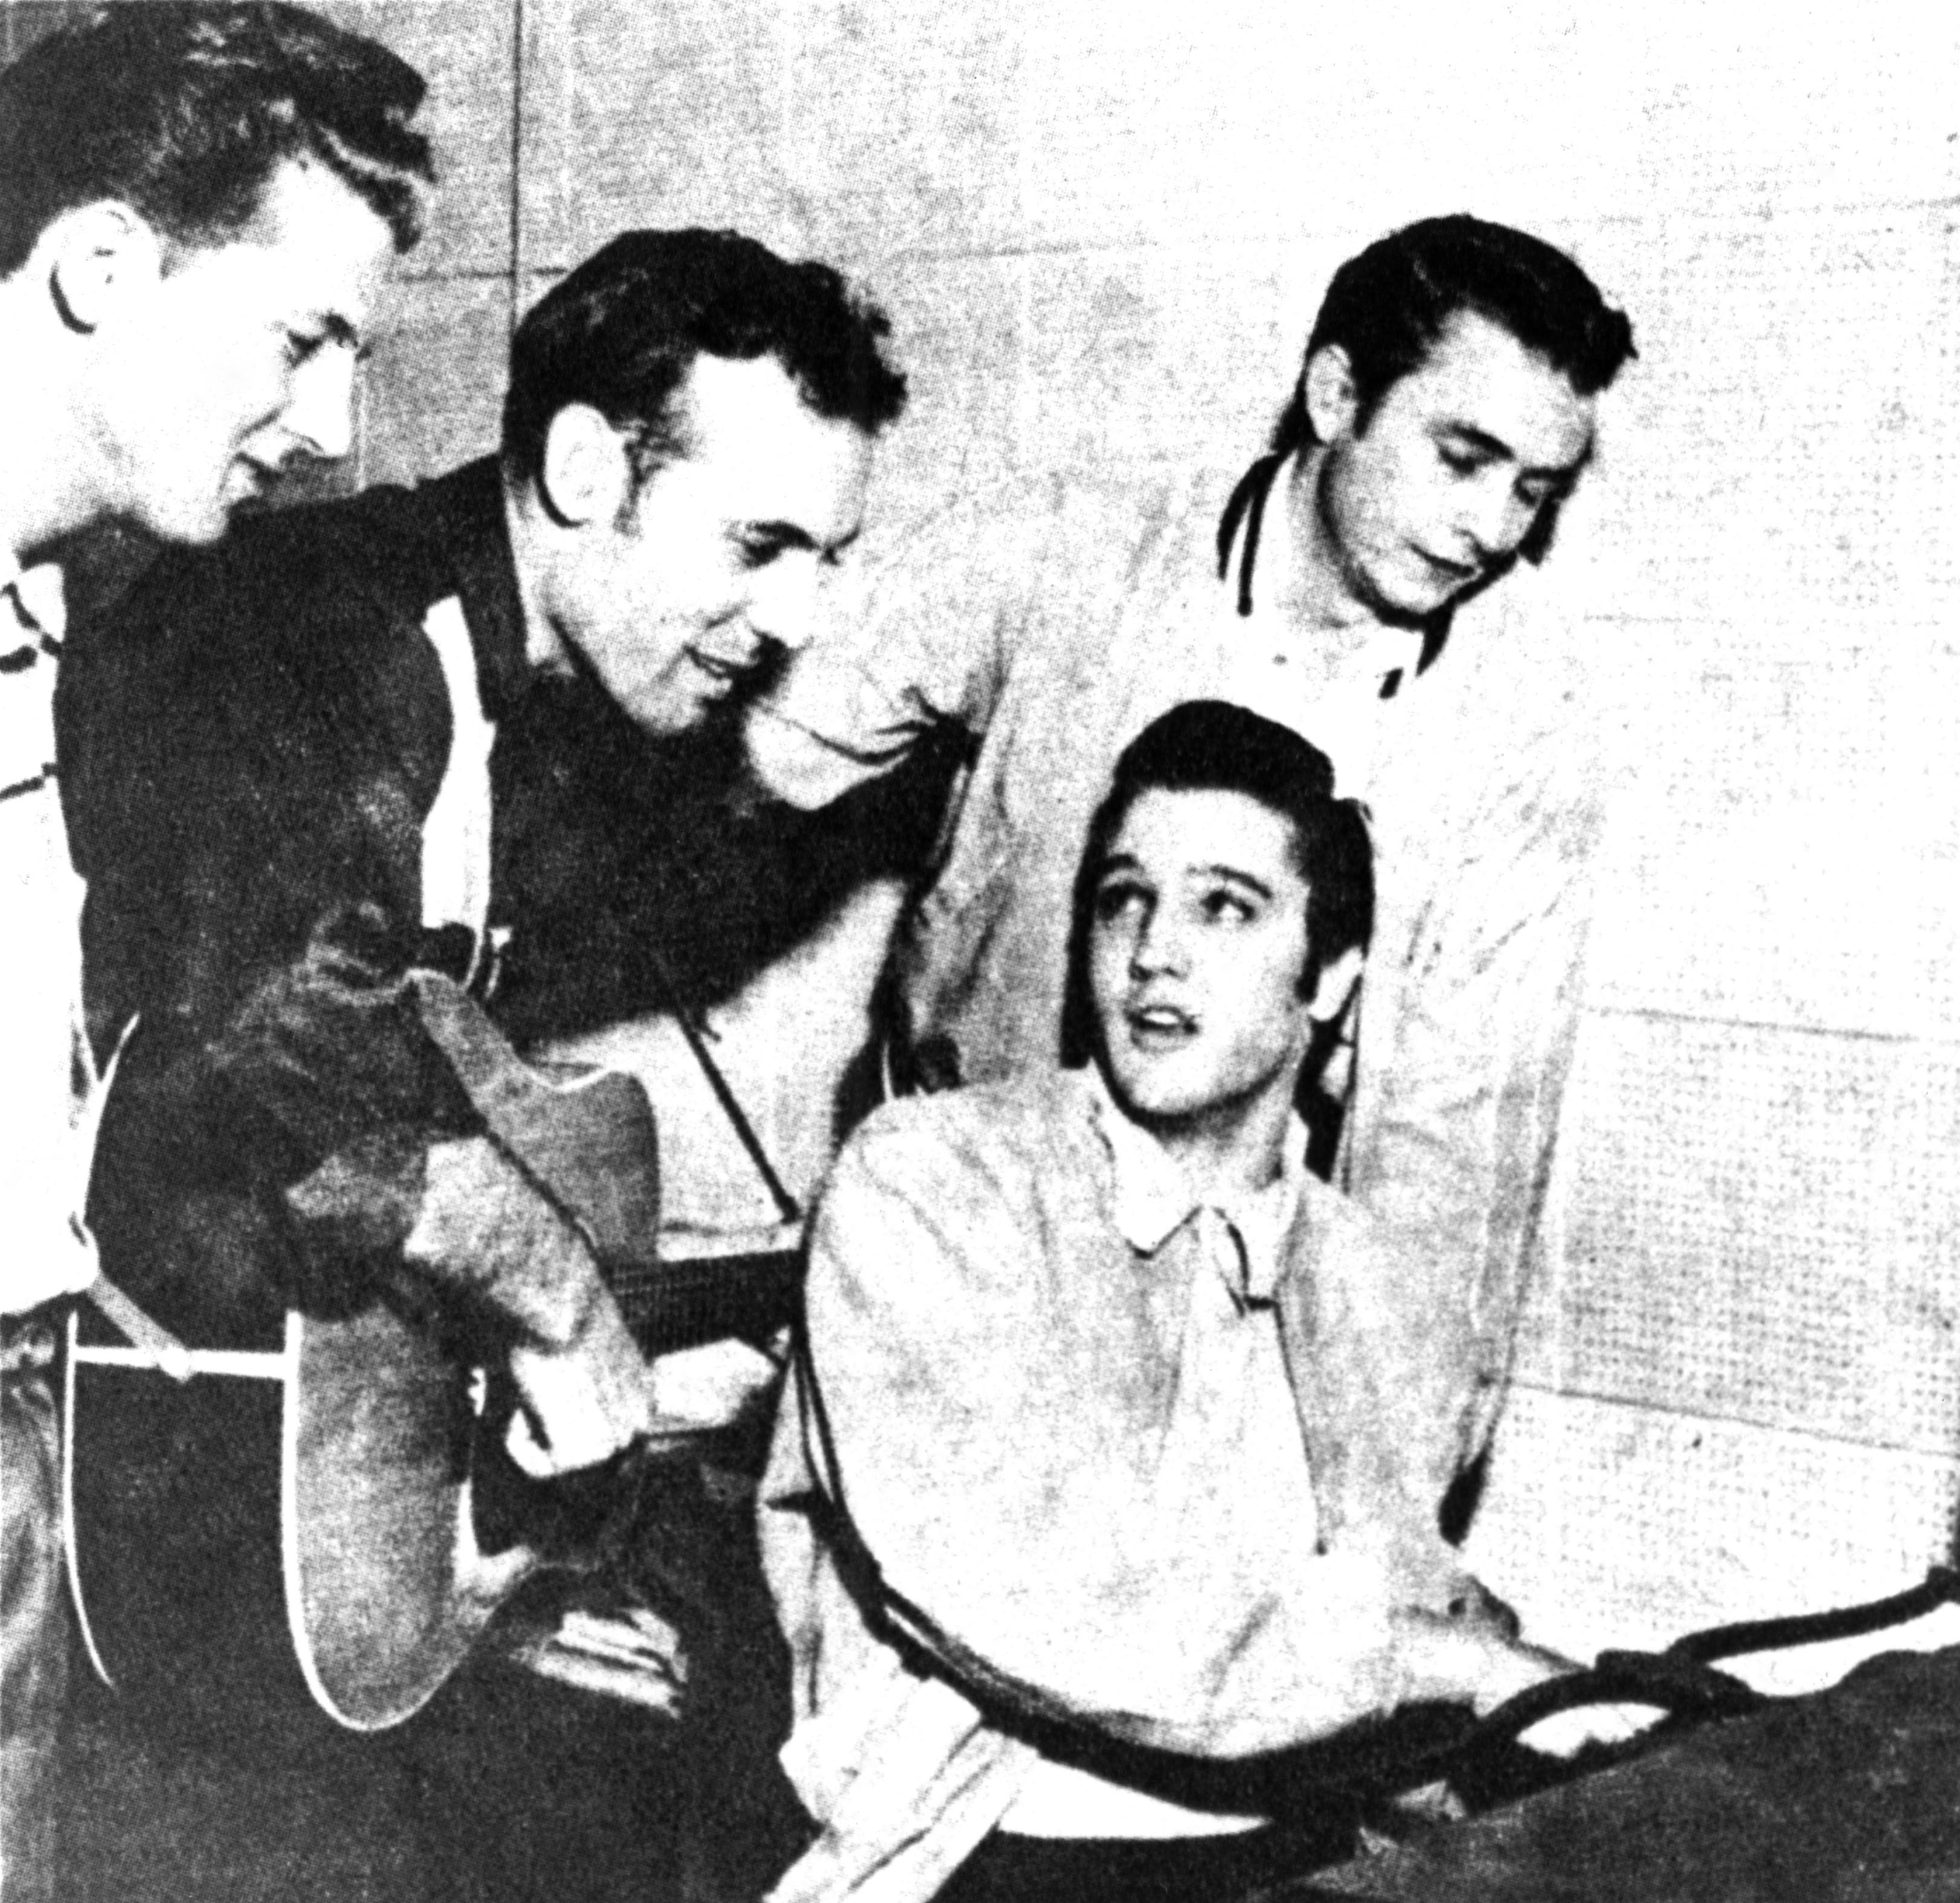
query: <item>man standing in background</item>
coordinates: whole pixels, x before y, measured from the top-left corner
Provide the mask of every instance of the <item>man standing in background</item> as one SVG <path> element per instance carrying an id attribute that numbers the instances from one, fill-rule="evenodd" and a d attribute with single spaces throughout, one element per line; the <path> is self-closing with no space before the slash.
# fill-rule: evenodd
<path id="1" fill-rule="evenodd" d="M 65 1682 L 55 1415 L 47 1383 L 55 1306 L 94 1280 L 94 1249 L 81 1219 L 95 1081 L 80 1026 L 79 888 L 68 862 L 53 768 L 52 699 L 63 622 L 59 545 L 96 522 L 121 518 L 165 539 L 207 543 L 221 535 L 232 506 L 262 490 L 294 457 L 342 456 L 351 444 L 353 367 L 391 254 L 415 243 L 419 189 L 432 175 L 427 141 L 409 126 L 425 91 L 420 76 L 383 48 L 291 7 L 161 5 L 119 8 L 43 40 L 0 75 L 0 362 L 6 365 L 0 485 L 0 848 L 8 915 L 0 947 L 1 1202 L 7 1226 L 0 1258 L 0 1871 L 8 1903 L 46 1898 L 54 1884 L 51 1777 Z"/>
<path id="2" fill-rule="evenodd" d="M 1535 565 L 1593 449 L 1596 400 L 1633 353 L 1631 328 L 1570 258 L 1528 234 L 1462 215 L 1415 223 L 1371 245 L 1335 272 L 1274 440 L 1226 501 L 1188 488 L 1147 500 L 1090 488 L 968 498 L 894 554 L 854 632 L 807 655 L 751 723 L 756 769 L 785 798 L 813 807 L 898 762 L 925 734 L 949 726 L 969 736 L 973 760 L 935 877 L 911 905 L 894 956 L 900 1061 L 922 1082 L 989 1080 L 1067 1056 L 1060 988 L 1077 843 L 1118 753 L 1157 713 L 1184 699 L 1233 699 L 1301 731 L 1334 760 L 1341 793 L 1369 807 L 1377 857 L 1379 921 L 1363 985 L 1351 1077 L 1335 1063 L 1319 1145 L 1320 1166 L 1398 1232 L 1406 1259 L 1434 1266 L 1408 1279 L 1411 1311 L 1435 1310 L 1467 1345 L 1457 1406 L 1429 1457 L 1444 1483 L 1481 1453 L 1494 1422 L 1540 1213 L 1580 1000 L 1587 864 L 1599 816 L 1594 762 L 1558 673 L 1562 652 L 1504 624 L 1530 593 L 1518 563 Z"/>

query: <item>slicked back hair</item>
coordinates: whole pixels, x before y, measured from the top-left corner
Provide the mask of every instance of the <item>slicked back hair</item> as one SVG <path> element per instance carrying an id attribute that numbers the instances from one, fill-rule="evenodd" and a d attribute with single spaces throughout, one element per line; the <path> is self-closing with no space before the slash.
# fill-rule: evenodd
<path id="1" fill-rule="evenodd" d="M 558 282 L 522 320 L 514 342 L 502 431 L 506 474 L 520 482 L 538 480 L 551 420 L 570 404 L 587 404 L 628 436 L 636 482 L 643 485 L 655 469 L 686 453 L 686 420 L 676 399 L 696 358 L 704 354 L 735 360 L 775 358 L 815 415 L 848 422 L 872 436 L 903 412 L 907 383 L 882 352 L 891 327 L 883 310 L 855 293 L 837 272 L 819 262 L 789 263 L 756 241 L 731 231 L 689 229 L 622 233 Z"/>
<path id="2" fill-rule="evenodd" d="M 1370 941 L 1375 920 L 1373 854 L 1363 810 L 1357 801 L 1335 797 L 1333 768 L 1325 755 L 1294 731 L 1233 703 L 1210 700 L 1182 703 L 1149 724 L 1118 757 L 1110 788 L 1093 815 L 1075 883 L 1062 1032 L 1062 1058 L 1068 1064 L 1087 1062 L 1096 1049 L 1096 1029 L 1089 979 L 1089 956 L 1095 893 L 1111 848 L 1130 810 L 1147 791 L 1231 792 L 1250 798 L 1288 823 L 1293 864 L 1307 884 L 1306 943 L 1303 947 L 1302 993 L 1311 996 L 1326 965 Z"/>
<path id="3" fill-rule="evenodd" d="M 0 73 L 0 277 L 18 270 L 46 228 L 64 212 L 106 199 L 127 202 L 170 242 L 189 247 L 221 243 L 250 223 L 273 173 L 288 160 L 311 161 L 338 176 L 389 224 L 398 251 L 410 250 L 420 236 L 421 187 L 434 179 L 428 140 L 410 125 L 426 90 L 420 74 L 387 48 L 288 4 L 211 5 L 148 1 L 100 8 L 88 19 L 48 35 Z"/>
<path id="4" fill-rule="evenodd" d="M 1347 355 L 1358 402 L 1357 432 L 1395 383 L 1421 367 L 1452 319 L 1466 310 L 1497 324 L 1567 379 L 1580 396 L 1590 396 L 1608 387 L 1634 351 L 1631 323 L 1624 312 L 1610 306 L 1574 260 L 1545 241 L 1511 228 L 1459 214 L 1417 221 L 1383 237 L 1341 265 L 1333 276 L 1303 354 L 1301 377 L 1274 431 L 1271 449 L 1288 453 L 1315 441 L 1305 399 L 1305 361 L 1328 345 L 1339 345 Z"/>

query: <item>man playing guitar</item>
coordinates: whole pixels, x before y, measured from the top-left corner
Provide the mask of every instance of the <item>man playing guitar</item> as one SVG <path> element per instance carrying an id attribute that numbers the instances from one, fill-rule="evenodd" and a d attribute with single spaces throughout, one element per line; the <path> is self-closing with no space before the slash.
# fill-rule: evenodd
<path id="1" fill-rule="evenodd" d="M 107 1272 L 172 1330 L 224 1349 L 286 1309 L 318 1318 L 407 1306 L 496 1349 L 491 1380 L 515 1391 L 511 1449 L 533 1477 L 594 1467 L 660 1427 L 660 1388 L 602 1275 L 597 1229 L 465 1088 L 426 1004 L 433 971 L 523 1050 L 656 1005 L 670 804 L 697 785 L 759 672 L 810 638 L 825 581 L 859 533 L 874 438 L 902 409 L 905 383 L 883 354 L 887 321 L 825 265 L 788 263 L 732 232 L 625 233 L 555 285 L 516 332 L 501 453 L 424 485 L 254 519 L 216 552 L 161 558 L 91 640 L 64 689 L 63 754 L 77 862 L 88 877 L 92 1018 L 112 1031 L 135 1018 L 106 1119 L 94 1208 Z"/>

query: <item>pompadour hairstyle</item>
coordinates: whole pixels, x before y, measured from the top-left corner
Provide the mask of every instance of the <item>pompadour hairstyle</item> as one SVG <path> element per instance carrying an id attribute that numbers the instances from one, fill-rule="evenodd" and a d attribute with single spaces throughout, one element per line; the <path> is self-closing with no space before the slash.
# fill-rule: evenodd
<path id="1" fill-rule="evenodd" d="M 287 160 L 307 159 L 327 168 L 356 193 L 390 225 L 398 251 L 410 249 L 419 237 L 420 186 L 434 178 L 428 140 L 409 125 L 426 89 L 416 70 L 383 46 L 292 5 L 151 2 L 100 7 L 88 20 L 44 37 L 0 74 L 0 276 L 18 269 L 46 227 L 64 212 L 103 199 L 127 202 L 168 240 L 189 247 L 222 242 L 252 220 L 272 173 Z"/>
<path id="2" fill-rule="evenodd" d="M 1310 994 L 1323 968 L 1352 948 L 1366 948 L 1373 929 L 1375 898 L 1372 848 L 1363 808 L 1356 801 L 1335 797 L 1334 770 L 1326 756 L 1297 733 L 1236 704 L 1209 699 L 1182 703 L 1150 723 L 1120 755 L 1108 791 L 1092 819 L 1075 883 L 1062 1033 L 1062 1060 L 1069 1064 L 1086 1062 L 1095 1049 L 1095 1024 L 1088 978 L 1089 940 L 1095 891 L 1111 848 L 1132 805 L 1148 790 L 1230 791 L 1250 797 L 1289 823 L 1294 864 L 1309 886 L 1302 989 Z"/>
<path id="3" fill-rule="evenodd" d="M 788 263 L 758 242 L 732 231 L 689 229 L 622 233 L 558 282 L 522 320 L 514 341 L 502 429 L 507 471 L 520 481 L 538 479 L 551 419 L 569 404 L 587 404 L 629 436 L 636 482 L 686 450 L 686 424 L 674 400 L 697 355 L 778 360 L 814 414 L 875 434 L 903 412 L 907 380 L 882 354 L 891 326 L 882 310 L 855 294 L 837 272 L 819 262 Z"/>
<path id="4" fill-rule="evenodd" d="M 1304 363 L 1324 347 L 1338 345 L 1347 354 L 1359 403 L 1359 429 L 1395 382 L 1421 367 L 1452 318 L 1466 310 L 1497 323 L 1567 378 L 1582 396 L 1606 389 L 1635 352 L 1630 320 L 1609 304 L 1573 259 L 1543 240 L 1507 226 L 1459 214 L 1414 222 L 1380 239 L 1341 266 L 1334 275 L 1303 353 L 1302 375 L 1274 430 L 1270 448 L 1288 453 L 1314 441 L 1305 396 Z"/>

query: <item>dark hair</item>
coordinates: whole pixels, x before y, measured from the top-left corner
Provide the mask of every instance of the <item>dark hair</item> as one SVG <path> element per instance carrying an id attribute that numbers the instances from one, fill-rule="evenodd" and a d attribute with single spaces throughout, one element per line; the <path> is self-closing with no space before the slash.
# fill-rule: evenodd
<path id="1" fill-rule="evenodd" d="M 1130 810 L 1145 791 L 1221 791 L 1248 796 L 1288 823 L 1294 864 L 1309 887 L 1302 988 L 1310 994 L 1322 969 L 1351 949 L 1366 947 L 1373 932 L 1374 908 L 1373 854 L 1363 810 L 1357 801 L 1334 797 L 1334 770 L 1325 756 L 1296 732 L 1237 705 L 1210 699 L 1180 704 L 1153 721 L 1123 750 L 1108 791 L 1092 819 L 1075 883 L 1062 1034 L 1063 1061 L 1085 1062 L 1094 1049 L 1094 1017 L 1088 976 L 1089 943 L 1096 889 L 1109 851 Z"/>
<path id="2" fill-rule="evenodd" d="M 434 177 L 428 139 L 409 126 L 426 90 L 417 71 L 384 47 L 290 5 L 176 5 L 156 1 L 100 8 L 88 21 L 49 34 L 0 73 L 0 277 L 19 269 L 47 226 L 65 212 L 107 199 L 127 202 L 168 240 L 191 247 L 220 242 L 251 221 L 272 173 L 288 160 L 309 159 L 332 171 L 389 224 L 398 250 L 410 250 L 420 234 L 418 184 Z"/>
<path id="3" fill-rule="evenodd" d="M 630 435 L 637 481 L 687 448 L 674 398 L 699 354 L 743 361 L 773 355 L 814 413 L 874 434 L 903 411 L 907 382 L 880 350 L 891 328 L 882 310 L 855 295 L 838 272 L 818 262 L 788 263 L 759 243 L 732 231 L 695 229 L 622 233 L 562 280 L 524 317 L 514 339 L 502 429 L 506 469 L 520 480 L 535 480 L 542 469 L 545 438 L 553 417 L 570 404 L 587 403 Z"/>
<path id="4" fill-rule="evenodd" d="M 1412 223 L 1378 240 L 1341 266 L 1333 277 L 1306 345 L 1300 377 L 1272 435 L 1271 451 L 1287 455 L 1315 441 L 1306 402 L 1305 362 L 1328 345 L 1339 345 L 1347 353 L 1359 405 L 1358 430 L 1395 383 L 1421 367 L 1452 318 L 1467 310 L 1499 325 L 1570 380 L 1580 396 L 1591 396 L 1608 387 L 1634 351 L 1630 320 L 1609 304 L 1574 260 L 1544 241 L 1507 226 L 1459 214 Z"/>

